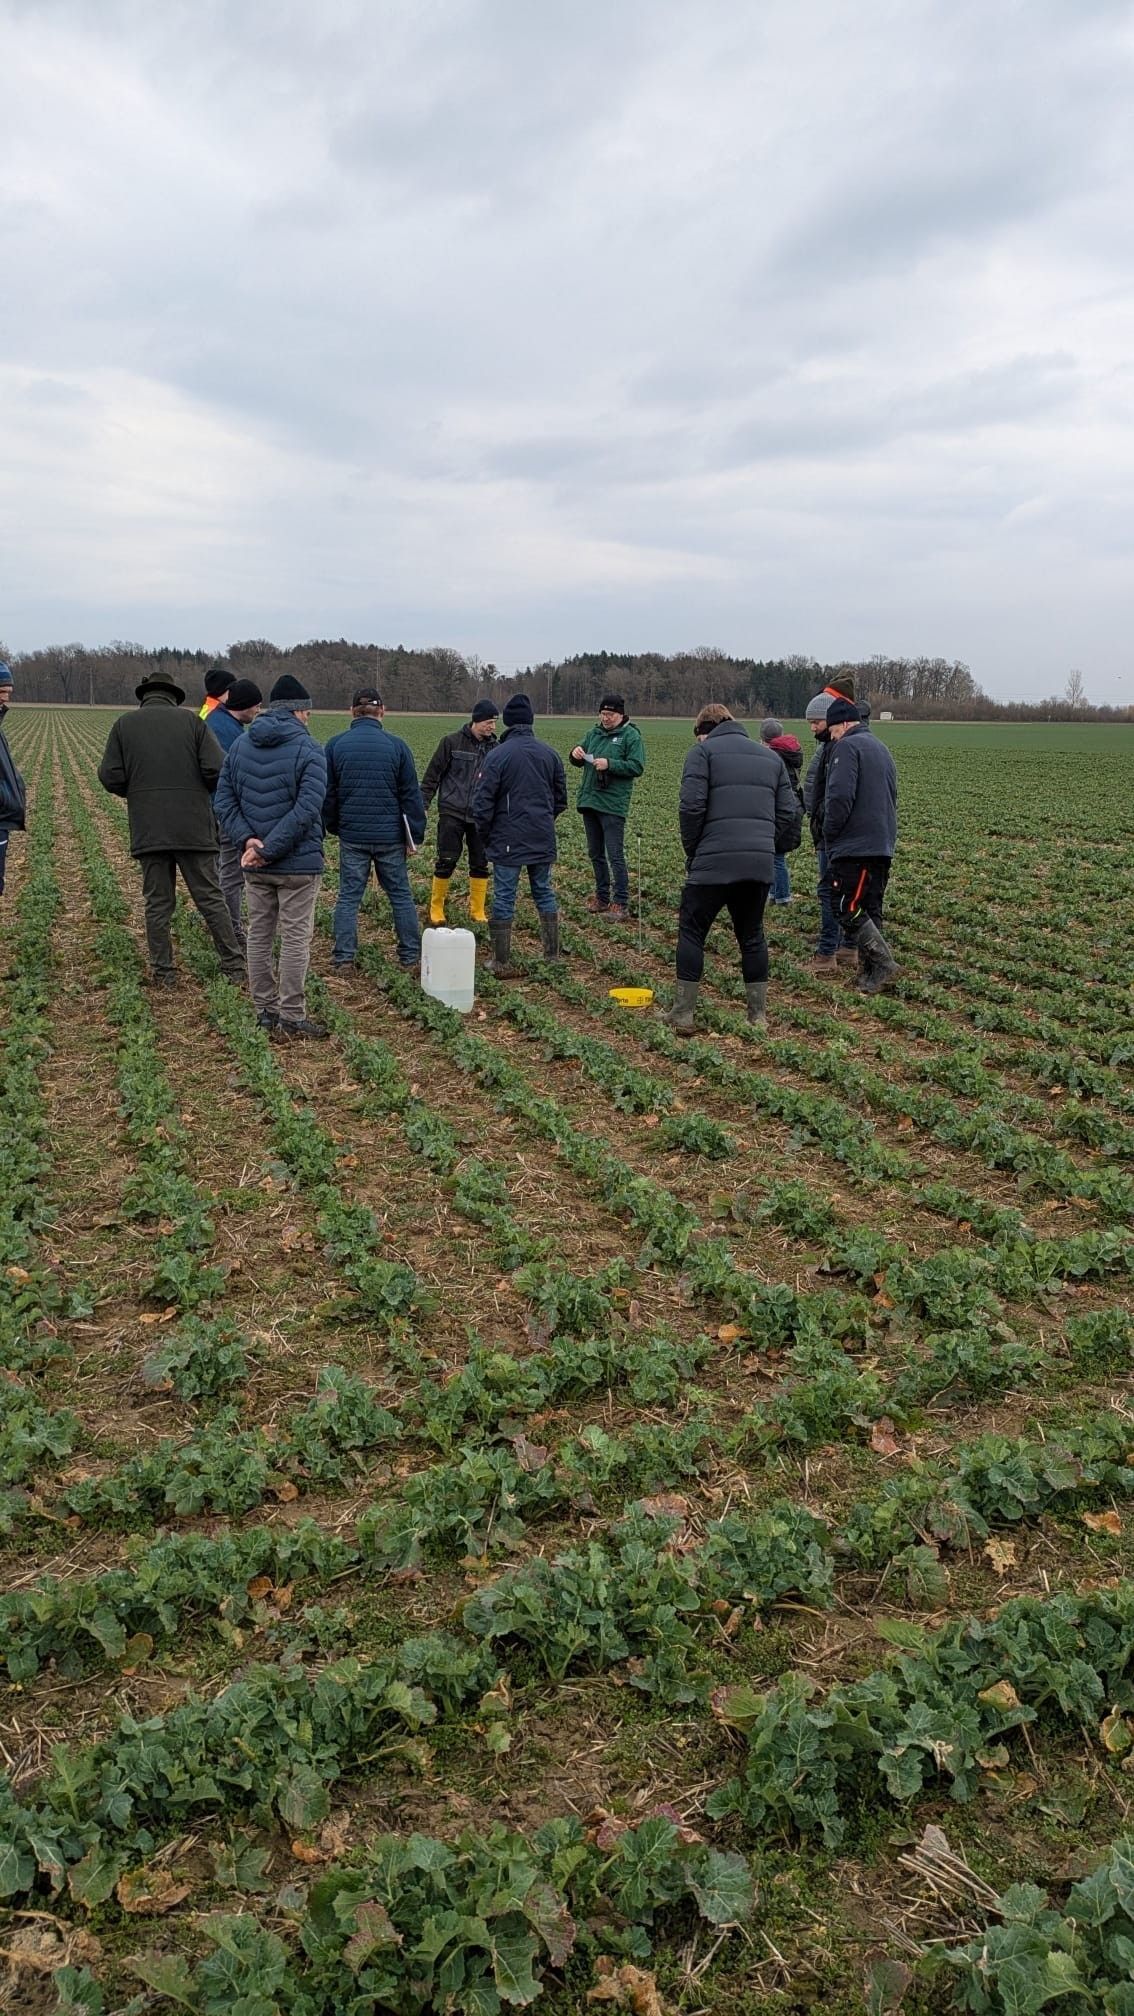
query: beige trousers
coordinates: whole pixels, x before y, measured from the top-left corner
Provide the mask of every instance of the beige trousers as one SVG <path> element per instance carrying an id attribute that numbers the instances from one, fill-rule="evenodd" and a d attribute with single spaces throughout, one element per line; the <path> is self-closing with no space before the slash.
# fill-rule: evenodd
<path id="1" fill-rule="evenodd" d="M 320 879 L 318 874 L 275 875 L 269 871 L 246 871 L 245 890 L 248 908 L 247 945 L 248 982 L 257 1014 L 273 1013 L 288 1022 L 302 1020 L 305 1015 L 305 987 Z M 273 958 L 273 944 L 278 932 L 280 944 L 277 971 Z"/>

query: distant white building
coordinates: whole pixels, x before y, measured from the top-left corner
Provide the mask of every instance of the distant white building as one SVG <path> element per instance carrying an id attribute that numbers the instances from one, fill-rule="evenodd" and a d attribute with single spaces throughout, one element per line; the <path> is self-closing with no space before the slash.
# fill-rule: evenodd
<path id="1" fill-rule="evenodd" d="M 881 722 L 891 722 L 894 718 L 892 711 L 881 711 L 879 718 Z"/>

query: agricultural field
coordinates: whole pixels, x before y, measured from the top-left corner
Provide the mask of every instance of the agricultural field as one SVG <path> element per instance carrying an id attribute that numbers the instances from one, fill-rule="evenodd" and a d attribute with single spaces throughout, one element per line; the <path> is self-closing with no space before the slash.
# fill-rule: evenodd
<path id="1" fill-rule="evenodd" d="M 770 914 L 769 1035 L 750 1033 L 730 936 L 712 938 L 698 1040 L 611 1004 L 610 987 L 643 981 L 667 1000 L 682 864 L 675 803 L 688 723 L 646 723 L 649 764 L 627 826 L 642 927 L 592 918 L 580 819 L 561 820 L 565 963 L 545 966 L 526 889 L 516 919 L 521 978 L 483 984 L 470 1018 L 442 1009 L 396 968 L 387 908 L 368 897 L 355 973 L 330 976 L 331 842 L 310 1001 L 332 1040 L 273 1049 L 189 912 L 178 910 L 179 989 L 151 995 L 123 809 L 94 780 L 111 713 L 15 709 L 7 726 L 34 800 L 2 904 L 0 1145 L 0 1861 L 2 2010 L 318 2016 L 608 2008 L 639 2012 L 1012 2012 L 1134 2009 L 1134 1410 L 1134 804 L 1126 729 L 887 726 L 902 786 L 902 840 L 886 912 L 902 978 L 874 1000 L 808 973 L 816 919 L 810 844 L 793 857 L 794 903 Z M 390 717 L 423 763 L 449 720 Z M 538 724 L 565 754 L 583 723 Z M 450 922 L 463 922 L 463 868 L 452 882 Z M 430 845 L 412 865 L 425 898 Z"/>

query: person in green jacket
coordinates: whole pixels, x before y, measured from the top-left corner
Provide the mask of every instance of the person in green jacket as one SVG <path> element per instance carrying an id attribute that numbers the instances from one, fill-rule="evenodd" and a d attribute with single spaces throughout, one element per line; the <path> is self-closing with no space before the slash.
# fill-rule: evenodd
<path id="1" fill-rule="evenodd" d="M 595 894 L 586 902 L 589 911 L 607 914 L 614 921 L 626 921 L 629 916 L 629 880 L 624 847 L 624 832 L 634 781 L 644 773 L 645 751 L 640 731 L 629 721 L 622 695 L 605 694 L 600 703 L 598 723 L 570 753 L 571 764 L 585 769 L 576 804 L 584 822 L 587 844 L 595 881 Z"/>

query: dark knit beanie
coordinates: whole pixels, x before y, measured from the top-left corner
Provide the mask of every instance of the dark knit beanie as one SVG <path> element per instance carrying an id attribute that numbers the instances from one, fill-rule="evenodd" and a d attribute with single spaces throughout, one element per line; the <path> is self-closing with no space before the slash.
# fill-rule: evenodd
<path id="1" fill-rule="evenodd" d="M 766 717 L 761 724 L 760 733 L 762 741 L 769 742 L 783 735 L 783 724 L 774 717 Z"/>
<path id="2" fill-rule="evenodd" d="M 226 693 L 223 703 L 229 711 L 239 711 L 262 704 L 262 693 L 252 680 L 245 678 L 234 680 Z"/>
<path id="3" fill-rule="evenodd" d="M 235 682 L 234 675 L 223 667 L 214 667 L 205 675 L 204 689 L 207 696 L 219 699 L 226 694 Z"/>
<path id="4" fill-rule="evenodd" d="M 601 698 L 599 711 L 611 710 L 619 713 L 624 719 L 627 712 L 623 696 L 615 693 L 608 693 Z"/>
<path id="5" fill-rule="evenodd" d="M 305 690 L 302 684 L 292 675 L 284 673 L 275 683 L 271 689 L 269 698 L 272 706 L 289 711 L 302 711 L 310 709 L 312 705 L 311 697 Z"/>
<path id="6" fill-rule="evenodd" d="M 473 707 L 471 715 L 472 722 L 477 723 L 496 718 L 500 711 L 492 700 L 485 698 L 477 701 Z"/>
<path id="7" fill-rule="evenodd" d="M 12 687 L 13 683 L 13 677 L 10 666 L 6 661 L 0 660 L 0 686 L 5 687 Z"/>
<path id="8" fill-rule="evenodd" d="M 524 694 L 518 693 L 508 701 L 503 711 L 504 726 L 509 728 L 519 725 L 531 726 L 534 722 L 534 711 L 530 699 Z"/>
<path id="9" fill-rule="evenodd" d="M 831 701 L 826 714 L 828 728 L 845 723 L 858 723 L 861 718 L 858 707 L 853 700 L 841 697 Z"/>

